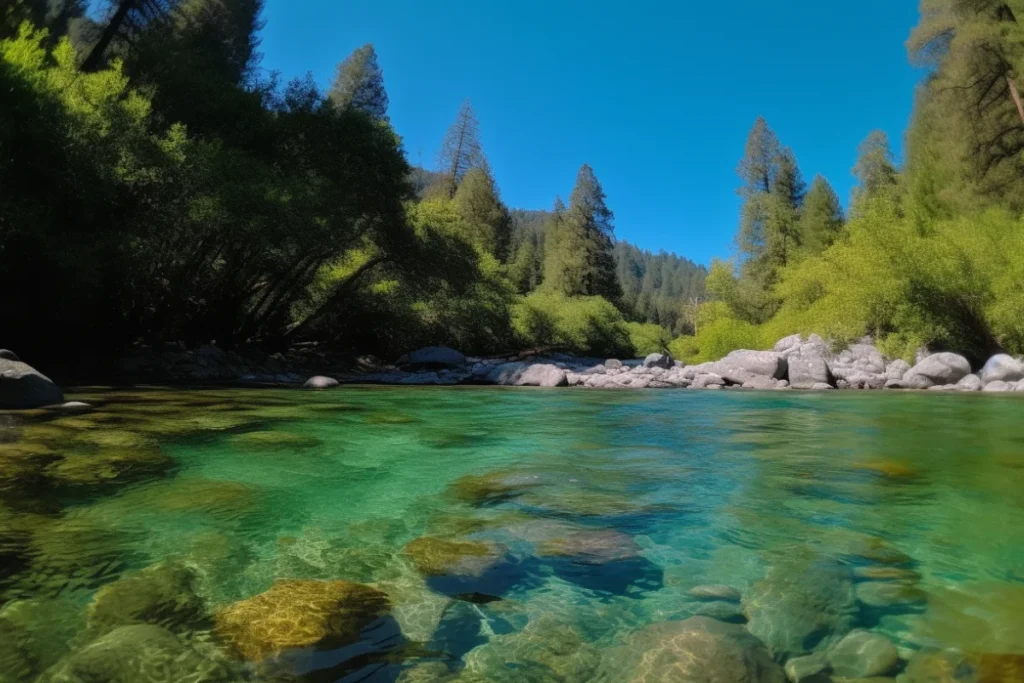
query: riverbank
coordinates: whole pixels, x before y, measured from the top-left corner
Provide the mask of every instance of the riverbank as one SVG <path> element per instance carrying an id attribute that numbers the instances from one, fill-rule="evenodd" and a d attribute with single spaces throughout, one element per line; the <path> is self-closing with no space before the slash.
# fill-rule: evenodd
<path id="1" fill-rule="evenodd" d="M 836 353 L 819 335 L 794 335 L 778 341 L 771 351 L 735 350 L 718 361 L 689 365 L 658 352 L 641 359 L 604 359 L 540 352 L 487 358 L 467 356 L 447 347 L 427 347 L 413 352 L 388 365 L 375 357 L 333 354 L 314 345 L 300 345 L 287 352 L 269 354 L 258 350 L 226 351 L 210 344 L 190 351 L 179 347 L 137 350 L 117 361 L 103 383 L 126 385 L 149 383 L 178 385 L 208 383 L 301 386 L 312 389 L 328 389 L 345 384 L 428 385 L 480 385 L 630 389 L 874 390 L 890 389 L 948 391 L 1024 392 L 1024 361 L 1005 354 L 994 355 L 980 368 L 974 369 L 965 357 L 949 352 L 920 352 L 913 367 L 904 360 L 888 358 L 867 338 Z M 0 350 L 0 408 L 32 408 L 63 403 L 63 397 L 55 382 L 22 361 L 12 351 Z"/>

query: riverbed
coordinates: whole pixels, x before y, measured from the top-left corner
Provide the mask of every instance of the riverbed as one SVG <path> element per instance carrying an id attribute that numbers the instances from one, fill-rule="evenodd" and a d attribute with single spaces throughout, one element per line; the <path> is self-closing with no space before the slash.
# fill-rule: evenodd
<path id="1" fill-rule="evenodd" d="M 101 650 L 104 680 L 128 682 L 147 656 L 116 640 L 158 636 L 124 629 L 158 625 L 177 644 L 152 646 L 152 657 L 192 662 L 199 675 L 181 670 L 180 680 L 585 681 L 670 680 L 673 639 L 659 634 L 696 615 L 731 625 L 778 663 L 830 653 L 847 634 L 861 629 L 889 640 L 898 655 L 878 676 L 911 675 L 942 657 L 1011 673 L 1024 670 L 1024 397 L 925 393 L 585 392 L 509 388 L 348 386 L 320 393 L 291 389 L 72 389 L 67 397 L 96 405 L 94 413 L 56 416 L 44 411 L 0 415 L 0 627 L 0 681 L 76 681 L 83 657 Z M 242 633 L 231 617 L 246 608 L 260 620 L 256 597 L 271 592 L 300 623 L 310 612 L 288 602 L 287 586 L 312 590 L 340 581 L 370 589 L 382 599 L 357 630 L 335 628 L 289 640 Z M 151 680 L 178 680 L 165 669 Z"/>

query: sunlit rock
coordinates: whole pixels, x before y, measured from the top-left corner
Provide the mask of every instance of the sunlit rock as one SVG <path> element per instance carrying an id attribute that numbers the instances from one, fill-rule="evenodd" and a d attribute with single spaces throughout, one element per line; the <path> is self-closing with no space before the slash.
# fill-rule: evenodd
<path id="1" fill-rule="evenodd" d="M 786 678 L 782 668 L 773 661 L 769 653 L 753 635 L 740 625 L 726 623 L 706 617 L 693 617 L 684 621 L 662 622 L 643 628 L 629 637 L 626 645 L 609 653 L 602 668 L 609 680 L 631 683 L 785 683 Z"/>
<path id="2" fill-rule="evenodd" d="M 888 639 L 881 635 L 862 630 L 851 632 L 835 645 L 828 654 L 828 659 L 835 674 L 847 678 L 867 678 L 891 674 L 899 665 L 899 655 L 895 646 Z"/>
<path id="3" fill-rule="evenodd" d="M 287 650 L 328 646 L 339 646 L 359 641 L 361 630 L 385 614 L 390 606 L 386 596 L 375 588 L 346 581 L 318 581 L 278 580 L 268 591 L 229 606 L 216 614 L 216 632 L 239 654 L 250 661 L 259 661 Z"/>

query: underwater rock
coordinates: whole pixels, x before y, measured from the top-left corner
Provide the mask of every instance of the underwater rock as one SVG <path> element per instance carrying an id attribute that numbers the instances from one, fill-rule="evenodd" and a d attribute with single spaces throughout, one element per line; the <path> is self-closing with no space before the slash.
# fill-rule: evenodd
<path id="1" fill-rule="evenodd" d="M 785 683 L 786 678 L 782 668 L 774 662 L 766 649 L 744 627 L 698 616 L 682 621 L 661 622 L 644 628 L 630 636 L 626 646 L 614 650 L 605 660 L 606 680 L 633 683 Z"/>
<path id="2" fill-rule="evenodd" d="M 925 604 L 927 600 L 927 594 L 919 588 L 901 583 L 868 581 L 859 584 L 856 589 L 856 596 L 859 601 L 867 606 L 879 608 L 905 607 Z"/>
<path id="3" fill-rule="evenodd" d="M 756 583 L 744 594 L 742 603 L 749 622 L 748 629 L 763 642 L 778 660 L 809 653 L 837 639 L 850 630 L 856 610 L 853 585 L 849 569 L 839 564 L 825 560 L 796 559 L 771 567 L 764 579 Z"/>
<path id="4" fill-rule="evenodd" d="M 232 445 L 245 450 L 273 452 L 277 452 L 287 455 L 291 455 L 297 450 L 307 449 L 319 446 L 322 442 L 317 438 L 308 434 L 299 434 L 281 431 L 257 431 L 236 435 L 231 438 Z"/>
<path id="5" fill-rule="evenodd" d="M 475 648 L 465 655 L 465 671 L 494 683 L 528 681 L 593 681 L 600 664 L 600 653 L 585 641 L 582 636 L 572 624 L 552 615 L 545 615 L 529 622 L 522 632 L 494 635 L 484 644 Z"/>
<path id="6" fill-rule="evenodd" d="M 698 616 L 705 616 L 721 621 L 731 623 L 746 623 L 747 619 L 740 606 L 737 602 L 717 600 L 718 601 L 703 602 L 696 605 L 693 613 Z"/>
<path id="7" fill-rule="evenodd" d="M 324 645 L 343 645 L 359 641 L 361 630 L 385 614 L 390 606 L 387 597 L 381 592 L 371 587 L 346 581 L 325 581 L 277 580 L 268 591 L 229 606 L 216 614 L 216 632 L 245 659 L 259 661 L 289 649 L 308 648 Z"/>
<path id="8" fill-rule="evenodd" d="M 913 570 L 897 567 L 883 566 L 854 567 L 853 574 L 855 578 L 876 581 L 888 581 L 906 583 L 916 583 L 921 579 L 921 575 L 917 572 Z"/>
<path id="9" fill-rule="evenodd" d="M 57 662 L 68 652 L 69 644 L 81 627 L 81 615 L 76 606 L 62 600 L 28 599 L 8 602 L 0 611 L 0 683 L 17 683 L 32 679 Z"/>
<path id="10" fill-rule="evenodd" d="M 411 560 L 419 572 L 425 576 L 431 588 L 446 595 L 479 594 L 483 596 L 501 596 L 519 580 L 519 568 L 510 555 L 506 546 L 489 541 L 455 540 L 425 536 L 409 542 L 402 553 Z"/>
<path id="11" fill-rule="evenodd" d="M 500 502 L 519 496 L 531 489 L 546 483 L 546 479 L 537 473 L 508 471 L 498 471 L 479 475 L 467 475 L 458 479 L 449 486 L 449 493 L 454 499 L 478 506 Z"/>
<path id="12" fill-rule="evenodd" d="M 791 683 L 830 683 L 831 679 L 825 673 L 829 667 L 828 659 L 823 652 L 789 659 L 786 663 L 784 669 L 787 677 Z"/>
<path id="13" fill-rule="evenodd" d="M 44 595 L 57 594 L 77 588 L 96 588 L 115 579 L 136 556 L 133 541 L 137 540 L 136 535 L 83 517 L 70 516 L 57 520 L 43 520 L 34 530 L 25 554 L 30 560 L 29 569 L 22 578 L 32 589 Z"/>
<path id="14" fill-rule="evenodd" d="M 867 678 L 886 675 L 893 672 L 898 665 L 900 660 L 897 649 L 890 640 L 881 635 L 862 630 L 858 630 L 850 633 L 837 643 L 828 654 L 828 659 L 835 674 L 848 678 Z"/>
<path id="15" fill-rule="evenodd" d="M 689 596 L 699 600 L 712 601 L 740 602 L 742 594 L 739 590 L 731 586 L 709 584 L 696 586 L 686 591 Z"/>
<path id="16" fill-rule="evenodd" d="M 67 486 L 91 486 L 111 484 L 120 484 L 147 479 L 163 474 L 174 467 L 174 461 L 156 448 L 135 449 L 131 448 L 112 448 L 90 453 L 86 452 L 71 452 L 64 455 L 62 459 L 47 466 L 44 474 L 57 484 Z"/>
<path id="17" fill-rule="evenodd" d="M 223 662 L 208 659 L 163 628 L 150 625 L 136 625 L 121 627 L 71 654 L 43 675 L 37 683 L 228 683 L 237 679 Z"/>
<path id="18" fill-rule="evenodd" d="M 640 556 L 641 550 L 631 536 L 617 531 L 607 530 L 583 530 L 575 531 L 563 536 L 544 540 L 537 546 L 537 555 L 544 557 L 566 557 L 577 563 L 583 564 L 602 565 L 636 558 Z"/>
<path id="19" fill-rule="evenodd" d="M 151 507 L 164 512 L 177 513 L 202 513 L 224 518 L 233 518 L 251 512 L 259 505 L 259 492 L 246 484 L 233 481 L 177 477 L 170 480 L 157 483 L 144 489 L 140 489 L 136 492 Z M 136 494 L 134 489 L 129 495 Z"/>
<path id="20" fill-rule="evenodd" d="M 163 562 L 130 574 L 100 588 L 89 607 L 87 622 L 89 627 L 101 633 L 106 633 L 118 627 L 136 624 L 149 624 L 161 626 L 175 632 L 195 630 L 206 626 L 207 617 L 204 602 L 194 591 L 195 573 L 189 568 L 169 562 Z"/>
<path id="21" fill-rule="evenodd" d="M 10 490 L 15 491 L 24 487 L 31 486 L 43 480 L 45 467 L 61 459 L 60 453 L 47 445 L 42 443 L 22 440 L 11 443 L 0 443 L 0 491 Z"/>

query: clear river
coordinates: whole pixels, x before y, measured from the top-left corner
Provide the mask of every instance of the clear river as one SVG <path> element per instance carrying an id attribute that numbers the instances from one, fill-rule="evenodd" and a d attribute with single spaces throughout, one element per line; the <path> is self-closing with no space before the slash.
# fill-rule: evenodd
<path id="1" fill-rule="evenodd" d="M 867 392 L 845 393 L 537 390 L 502 388 L 399 388 L 350 386 L 324 392 L 277 389 L 76 390 L 68 398 L 93 403 L 95 411 L 79 415 L 0 413 L 0 683 L 206 683 L 234 681 L 497 681 L 695 681 L 757 683 L 781 681 L 770 667 L 826 652 L 852 631 L 885 636 L 900 657 L 879 664 L 836 662 L 833 680 L 875 677 L 929 683 L 1021 681 L 1024 665 L 1024 396 Z M 687 672 L 683 659 L 736 668 L 728 646 L 708 653 L 677 625 L 719 623 L 748 656 L 768 653 L 767 665 L 742 675 Z"/>

